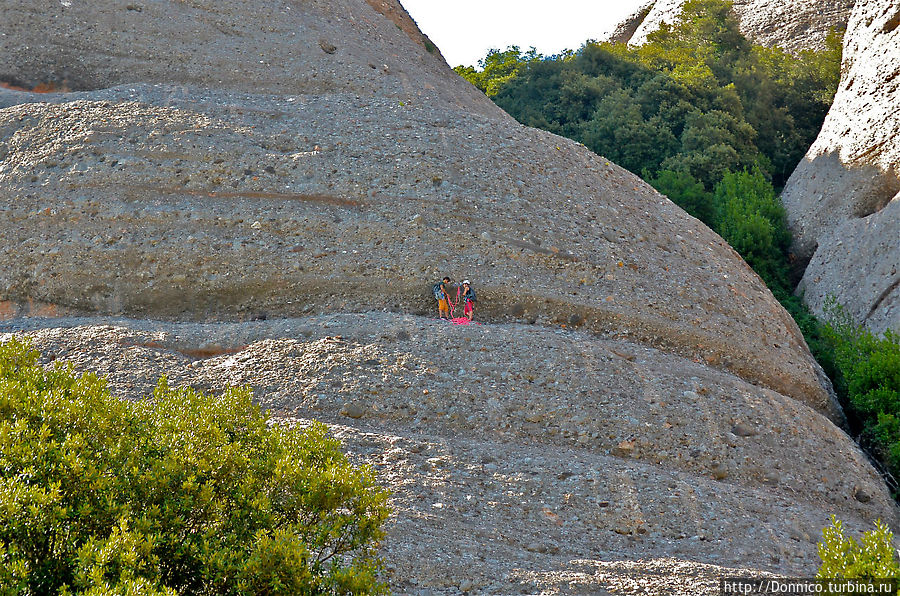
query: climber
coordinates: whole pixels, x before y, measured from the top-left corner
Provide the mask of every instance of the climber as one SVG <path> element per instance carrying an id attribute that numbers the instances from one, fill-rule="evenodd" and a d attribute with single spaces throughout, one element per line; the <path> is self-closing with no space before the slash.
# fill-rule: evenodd
<path id="1" fill-rule="evenodd" d="M 435 298 L 438 302 L 439 314 L 439 318 L 450 320 L 452 316 L 451 311 L 451 303 L 450 296 L 451 296 L 449 288 L 451 281 L 450 277 L 444 277 L 441 281 L 436 283 L 433 287 L 433 293 Z"/>
<path id="2" fill-rule="evenodd" d="M 464 302 L 464 316 L 468 318 L 469 321 L 473 321 L 475 304 L 477 300 L 474 290 L 472 290 L 469 280 L 464 280 L 462 286 L 463 291 L 462 295 L 462 299 Z"/>

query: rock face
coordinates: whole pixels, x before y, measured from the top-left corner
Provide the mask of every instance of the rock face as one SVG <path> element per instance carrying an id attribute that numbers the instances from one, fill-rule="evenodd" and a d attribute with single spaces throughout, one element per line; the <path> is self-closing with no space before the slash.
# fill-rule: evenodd
<path id="1" fill-rule="evenodd" d="M 721 239 L 635 177 L 571 141 L 520 126 L 454 74 L 438 58 L 366 3 L 288 3 L 298 37 L 245 15 L 240 21 L 266 24 L 236 37 L 213 26 L 197 41 L 203 46 L 267 47 L 261 59 L 285 61 L 272 82 L 239 51 L 231 64 L 210 50 L 177 54 L 185 64 L 162 71 L 152 62 L 85 52 L 77 80 L 113 82 L 171 77 L 177 85 L 136 83 L 96 91 L 36 96 L 7 90 L 3 96 L 10 107 L 1 112 L 0 188 L 5 202 L 0 269 L 0 299 L 22 304 L 32 300 L 77 310 L 159 317 L 273 316 L 380 308 L 418 312 L 432 308 L 428 287 L 447 272 L 475 278 L 484 315 L 545 323 L 575 321 L 595 331 L 626 337 L 722 366 L 839 417 L 798 330 L 757 277 Z M 117 3 L 77 3 L 67 8 L 47 2 L 41 5 L 71 37 L 82 27 L 106 49 L 108 39 L 127 39 L 139 56 L 157 56 L 178 46 L 183 31 L 201 30 L 211 13 L 195 3 L 174 3 L 184 12 L 151 19 L 150 9 L 129 12 Z M 15 53 L 2 62 L 22 69 L 20 58 L 42 68 L 57 59 L 58 46 L 32 28 L 13 26 L 3 39 Z M 83 23 L 122 23 L 95 15 L 114 8 L 130 23 L 103 33 Z M 173 22 L 175 42 L 162 37 L 164 20 Z M 4 22 L 16 23 L 15 3 L 7 3 Z M 20 74 L 13 83 L 34 82 L 44 74 Z M 223 79 L 225 90 L 206 88 Z M 331 38 L 344 44 L 331 52 Z"/>
<path id="2" fill-rule="evenodd" d="M 0 331 L 26 331 L 46 358 L 72 362 L 78 370 L 107 374 L 114 394 L 137 399 L 149 393 L 160 376 L 215 393 L 230 385 L 250 385 L 258 402 L 287 422 L 302 424 L 313 418 L 328 422 L 356 460 L 371 464 L 394 492 L 395 511 L 384 546 L 395 592 L 406 595 L 423 589 L 451 595 L 468 580 L 474 593 L 602 593 L 718 594 L 717 575 L 735 575 L 734 567 L 771 570 L 783 575 L 809 576 L 817 569 L 816 542 L 831 513 L 845 520 L 855 535 L 878 516 L 896 525 L 896 510 L 880 478 L 848 436 L 806 405 L 700 363 L 631 342 L 599 339 L 591 333 L 518 324 L 457 326 L 411 315 L 369 312 L 243 323 L 165 323 L 124 320 L 34 320 L 0 324 Z M 710 568 L 689 561 L 709 561 L 726 568 Z M 643 591 L 622 591 L 633 582 Z"/>
<path id="3" fill-rule="evenodd" d="M 7 150 L 0 181 L 6 203 L 0 274 L 0 298 L 21 303 L 34 300 L 80 310 L 157 317 L 197 318 L 292 314 L 382 308 L 423 313 L 433 308 L 429 286 L 447 272 L 475 278 L 484 315 L 545 323 L 574 321 L 596 331 L 631 338 L 723 366 L 826 411 L 832 406 L 797 328 L 760 281 L 724 242 L 638 179 L 573 142 L 521 126 L 499 111 L 491 118 L 433 107 L 427 100 L 349 95 L 260 96 L 205 90 L 182 94 L 164 86 L 131 85 L 110 90 L 53 97 L 50 103 L 23 103 L 0 112 Z"/>
<path id="4" fill-rule="evenodd" d="M 208 0 L 120 2 L 62 2 L 58 0 L 5 1 L 0 8 L 2 26 L 0 80 L 26 89 L 50 83 L 75 90 L 90 90 L 137 82 L 277 94 L 296 93 L 318 94 L 329 93 L 407 96 L 428 90 L 433 101 L 446 102 L 473 110 L 490 108 L 490 101 L 446 76 L 446 64 L 438 49 L 423 35 L 397 0 L 292 0 L 248 3 L 241 0 Z"/>
<path id="5" fill-rule="evenodd" d="M 612 43 L 629 43 L 656 3 L 652 0 L 645 3 L 633 13 L 619 24 L 607 37 L 605 41 Z"/>
<path id="6" fill-rule="evenodd" d="M 780 47 L 793 52 L 805 49 L 824 49 L 825 39 L 832 28 L 842 28 L 846 25 L 855 0 L 836 0 L 828 2 L 817 2 L 813 0 L 734 0 L 734 9 L 740 19 L 742 31 L 750 38 L 763 45 Z M 647 35 L 659 29 L 662 23 L 672 24 L 676 21 L 686 0 L 657 0 L 630 39 L 630 43 L 637 45 L 646 42 Z"/>
<path id="7" fill-rule="evenodd" d="M 286 419 L 325 418 L 398 488 L 394 554 L 398 592 L 450 580 L 464 552 L 485 580 L 540 584 L 548 564 L 572 576 L 568 561 L 597 552 L 596 529 L 604 531 L 604 557 L 673 557 L 810 572 L 813 539 L 831 511 L 859 526 L 876 517 L 896 519 L 886 490 L 850 440 L 830 422 L 843 418 L 797 327 L 756 276 L 720 238 L 635 177 L 572 141 L 519 125 L 452 72 L 395 1 L 175 2 L 20 2 L 0 6 L 4 82 L 27 88 L 51 82 L 77 91 L 45 95 L 0 91 L 0 315 L 106 314 L 184 321 L 45 331 L 35 340 L 55 357 L 110 373 L 118 392 L 135 398 L 165 369 L 172 380 L 216 388 L 227 382 L 252 384 L 259 401 Z M 472 278 L 485 327 L 444 327 L 423 317 L 435 310 L 429 287 L 443 275 Z M 852 499 L 857 488 L 872 497 L 865 506 Z M 593 571 L 616 575 L 606 560 Z M 442 537 L 432 549 L 420 536 Z"/>
<path id="8" fill-rule="evenodd" d="M 896 113 L 900 100 L 900 11 L 896 3 L 887 1 L 857 2 L 845 38 L 843 74 L 838 92 L 818 138 L 788 182 L 783 199 L 795 237 L 795 250 L 801 259 L 811 259 L 799 289 L 813 308 L 820 312 L 829 294 L 835 296 L 859 322 L 864 322 L 875 331 L 900 330 L 900 184 L 900 116 Z"/>

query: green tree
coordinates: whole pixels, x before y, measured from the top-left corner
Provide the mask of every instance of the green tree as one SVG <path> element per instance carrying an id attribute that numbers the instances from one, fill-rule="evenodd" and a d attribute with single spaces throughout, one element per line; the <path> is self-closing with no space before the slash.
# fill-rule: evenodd
<path id="1" fill-rule="evenodd" d="M 759 169 L 755 168 L 751 171 L 725 174 L 715 190 L 715 201 L 717 209 L 715 229 L 771 287 L 788 287 L 787 272 L 787 252 L 791 239 L 786 224 L 786 213 L 772 186 Z"/>
<path id="2" fill-rule="evenodd" d="M 482 73 L 470 67 L 457 69 L 521 122 L 573 138 L 638 174 L 646 171 L 652 178 L 661 168 L 689 173 L 711 191 L 726 172 L 759 166 L 778 188 L 783 185 L 817 135 L 837 86 L 840 66 L 840 33 L 832 33 L 825 52 L 803 52 L 798 56 L 752 44 L 742 36 L 730 3 L 722 0 L 692 0 L 686 3 L 679 21 L 650 35 L 648 43 L 635 48 L 622 44 L 587 42 L 577 53 L 541 58 L 512 47 L 503 53 L 493 49 L 482 63 Z"/>
<path id="3" fill-rule="evenodd" d="M 538 61 L 541 57 L 533 46 L 526 52 L 522 52 L 518 46 L 511 46 L 506 50 L 502 52 L 496 49 L 490 50 L 484 59 L 479 60 L 480 71 L 471 66 L 459 66 L 454 69 L 458 74 L 474 85 L 490 97 L 496 95 L 503 86 L 515 79 L 521 69 L 531 62 Z"/>
<path id="4" fill-rule="evenodd" d="M 657 175 L 652 177 L 645 173 L 645 177 L 652 186 L 690 214 L 712 227 L 715 213 L 712 193 L 707 192 L 702 183 L 688 173 L 669 170 L 661 170 Z"/>
<path id="5" fill-rule="evenodd" d="M 648 35 L 648 43 L 637 49 L 639 59 L 646 65 L 658 70 L 684 73 L 675 77 L 692 86 L 713 80 L 721 81 L 730 77 L 734 68 L 745 60 L 751 45 L 741 33 L 739 21 L 733 11 L 731 3 L 720 0 L 687 0 L 675 25 L 664 25 L 658 30 Z"/>
<path id="6" fill-rule="evenodd" d="M 179 594 L 373 594 L 386 592 L 378 577 L 380 565 L 373 552 L 388 512 L 385 492 L 377 487 L 370 469 L 351 467 L 323 424 L 297 430 L 274 424 L 251 402 L 249 389 L 231 389 L 215 400 L 187 388 L 170 388 L 163 378 L 151 399 L 134 403 L 111 396 L 103 380 L 89 374 L 76 377 L 68 367 L 38 365 L 39 355 L 17 340 L 0 344 L 0 594 L 174 595 Z"/>
<path id="7" fill-rule="evenodd" d="M 729 172 L 748 168 L 757 164 L 759 156 L 754 144 L 755 130 L 746 122 L 738 119 L 727 112 L 716 110 L 695 110 L 687 115 L 678 153 L 673 154 L 662 162 L 662 168 L 690 173 L 694 178 L 702 181 L 707 188 L 712 188 Z"/>
<path id="8" fill-rule="evenodd" d="M 639 104 L 633 100 L 629 91 L 623 89 L 610 94 L 599 103 L 593 119 L 584 125 L 583 141 L 588 147 L 630 170 L 639 172 L 643 168 L 658 169 L 662 161 L 678 144 L 677 139 L 662 119 L 655 117 L 648 120 L 643 117 Z"/>

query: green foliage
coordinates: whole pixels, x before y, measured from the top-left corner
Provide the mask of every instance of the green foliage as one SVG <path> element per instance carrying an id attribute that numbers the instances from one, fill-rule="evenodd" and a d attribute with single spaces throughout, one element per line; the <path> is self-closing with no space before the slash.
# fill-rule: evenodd
<path id="1" fill-rule="evenodd" d="M 878 579 L 895 578 L 900 576 L 900 567 L 893 544 L 893 535 L 888 526 L 879 520 L 875 521 L 875 531 L 864 532 L 862 539 L 858 542 L 852 537 L 845 536 L 843 523 L 831 515 L 832 526 L 823 529 L 823 538 L 817 548 L 822 564 L 817 574 L 819 579 Z"/>
<path id="2" fill-rule="evenodd" d="M 864 444 L 871 448 L 892 474 L 900 477 L 900 335 L 889 330 L 882 336 L 877 336 L 864 327 L 854 323 L 848 313 L 832 300 L 825 310 L 829 320 L 825 327 L 825 335 L 833 351 L 837 372 L 835 379 L 835 387 L 862 427 Z"/>
<path id="3" fill-rule="evenodd" d="M 840 72 L 841 35 L 833 31 L 824 52 L 802 51 L 799 56 L 751 44 L 742 36 L 730 2 L 722 0 L 692 0 L 685 3 L 679 22 L 651 34 L 646 44 L 635 48 L 622 44 L 588 42 L 576 53 L 544 58 L 532 51 L 524 55 L 515 45 L 503 53 L 493 49 L 481 63 L 482 72 L 470 67 L 457 67 L 457 71 L 495 100 L 497 104 L 523 123 L 570 137 L 634 172 L 656 177 L 662 169 L 691 174 L 711 192 L 726 172 L 760 167 L 776 187 L 783 185 L 817 135 L 837 87 Z"/>
<path id="4" fill-rule="evenodd" d="M 507 50 L 502 52 L 496 49 L 490 50 L 484 59 L 479 60 L 480 71 L 471 66 L 458 66 L 454 68 L 457 73 L 490 97 L 496 95 L 500 88 L 512 81 L 526 65 L 541 58 L 534 47 L 530 48 L 528 52 L 522 52 L 518 46 L 510 46 Z"/>
<path id="5" fill-rule="evenodd" d="M 771 184 L 767 181 L 759 169 L 755 169 L 751 172 L 726 173 L 715 189 L 715 203 L 717 210 L 715 221 L 715 229 L 771 287 L 787 288 L 789 284 L 787 277 L 787 253 L 791 240 L 790 234 L 787 228 L 785 211 Z"/>
<path id="6" fill-rule="evenodd" d="M 378 579 L 379 564 L 373 550 L 387 515 L 386 494 L 376 486 L 370 470 L 351 467 L 324 425 L 316 424 L 302 431 L 271 424 L 243 388 L 229 390 L 217 400 L 187 388 L 170 388 L 163 378 L 151 399 L 132 403 L 112 397 L 103 381 L 90 373 L 76 378 L 68 367 L 40 367 L 37 354 L 18 340 L 0 344 L 0 594 L 174 595 L 179 594 L 372 594 L 386 591 Z"/>
<path id="7" fill-rule="evenodd" d="M 665 195 L 687 212 L 711 227 L 714 225 L 714 217 L 715 213 L 712 193 L 707 192 L 702 183 L 688 173 L 668 170 L 662 170 L 654 177 L 649 176 L 649 172 L 645 172 L 644 177 L 656 190 Z"/>

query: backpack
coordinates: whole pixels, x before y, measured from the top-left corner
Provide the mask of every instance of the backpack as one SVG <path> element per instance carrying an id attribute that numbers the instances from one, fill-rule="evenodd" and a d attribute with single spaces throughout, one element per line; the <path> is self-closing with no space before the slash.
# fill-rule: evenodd
<path id="1" fill-rule="evenodd" d="M 445 296 L 441 286 L 442 286 L 442 282 L 438 282 L 433 285 L 432 289 L 434 296 L 436 300 L 444 300 Z"/>
<path id="2" fill-rule="evenodd" d="M 471 301 L 469 302 L 476 303 L 477 299 L 474 290 L 470 287 L 468 295 L 466 296 L 466 300 Z"/>

